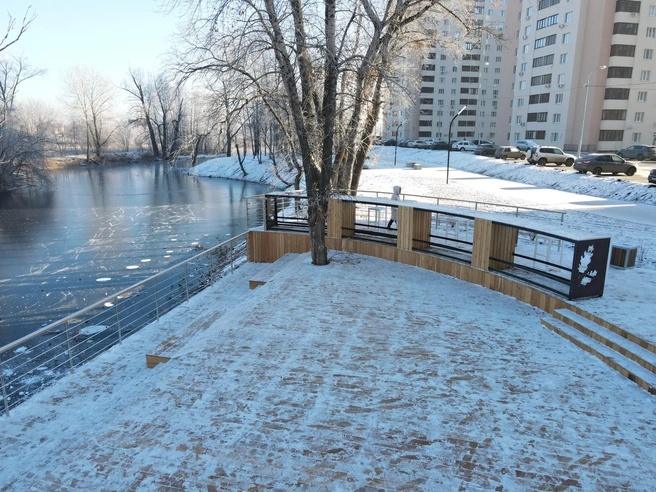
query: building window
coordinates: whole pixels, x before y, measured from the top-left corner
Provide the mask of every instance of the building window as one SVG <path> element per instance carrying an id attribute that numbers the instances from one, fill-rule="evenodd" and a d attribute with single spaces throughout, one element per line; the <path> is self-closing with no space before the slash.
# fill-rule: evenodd
<path id="1" fill-rule="evenodd" d="M 636 112 L 635 114 L 634 121 L 637 122 L 644 122 L 644 112 Z"/>
<path id="2" fill-rule="evenodd" d="M 557 82 L 559 85 L 563 85 L 565 81 L 565 74 L 559 74 L 557 78 Z"/>
<path id="3" fill-rule="evenodd" d="M 538 11 L 560 3 L 560 0 L 540 0 L 538 4 Z"/>
<path id="4" fill-rule="evenodd" d="M 641 133 L 633 133 L 632 136 L 632 142 L 636 143 L 640 143 L 641 141 Z"/>
<path id="5" fill-rule="evenodd" d="M 623 141 L 623 135 L 624 131 L 622 130 L 600 130 L 599 141 Z"/>
<path id="6" fill-rule="evenodd" d="M 528 54 L 530 48 L 528 44 L 527 44 L 523 46 L 523 54 Z"/>
<path id="7" fill-rule="evenodd" d="M 547 122 L 548 114 L 547 112 L 540 112 L 538 113 L 528 113 L 527 116 L 527 122 Z"/>
<path id="8" fill-rule="evenodd" d="M 522 122 L 522 116 L 516 116 L 516 124 L 521 124 Z"/>
<path id="9" fill-rule="evenodd" d="M 438 94 L 444 94 L 444 90 L 445 89 L 442 88 L 438 89 Z"/>
<path id="10" fill-rule="evenodd" d="M 567 12 L 565 15 L 565 22 L 568 23 L 572 21 L 573 17 L 573 12 Z"/>
<path id="11" fill-rule="evenodd" d="M 650 79 L 650 70 L 642 70 L 640 80 L 643 81 L 649 81 Z"/>
<path id="12" fill-rule="evenodd" d="M 548 103 L 550 99 L 550 93 L 544 93 L 540 94 L 534 94 L 529 96 L 529 104 L 537 104 Z"/>
<path id="13" fill-rule="evenodd" d="M 628 100 L 629 98 L 630 89 L 626 88 L 607 88 L 605 91 L 605 95 L 604 99 L 609 100 Z"/>
<path id="14" fill-rule="evenodd" d="M 532 64 L 533 68 L 553 64 L 554 59 L 554 55 L 552 53 L 551 55 L 547 55 L 533 59 L 533 63 Z"/>
<path id="15" fill-rule="evenodd" d="M 551 140 L 552 142 L 556 142 L 558 141 L 559 133 L 555 132 L 551 134 Z"/>
<path id="16" fill-rule="evenodd" d="M 644 59 L 649 59 L 649 60 L 653 59 L 653 49 L 644 49 L 643 56 Z"/>
<path id="17" fill-rule="evenodd" d="M 623 45 L 617 44 L 611 46 L 610 56 L 614 56 L 631 57 L 635 56 L 635 45 Z"/>
<path id="18" fill-rule="evenodd" d="M 432 121 L 430 120 L 419 120 L 419 126 L 432 126 Z"/>
<path id="19" fill-rule="evenodd" d="M 431 109 L 420 109 L 420 115 L 425 116 L 432 116 L 433 114 L 433 110 Z"/>
<path id="20" fill-rule="evenodd" d="M 553 115 L 553 123 L 560 123 L 561 119 L 561 115 L 560 113 L 556 113 L 554 114 Z"/>
<path id="21" fill-rule="evenodd" d="M 555 104 L 562 104 L 563 102 L 563 94 L 556 94 L 555 97 Z"/>
<path id="22" fill-rule="evenodd" d="M 566 53 L 564 53 L 560 55 L 560 64 L 565 64 L 567 62 L 568 54 Z"/>
<path id="23" fill-rule="evenodd" d="M 526 81 L 523 80 L 519 82 L 519 90 L 521 90 L 525 89 L 526 85 Z"/>
<path id="24" fill-rule="evenodd" d="M 640 8 L 641 2 L 636 0 L 617 0 L 616 4 L 616 8 L 615 12 L 627 12 L 640 13 Z"/>
<path id="25" fill-rule="evenodd" d="M 422 70 L 425 71 L 435 71 L 435 65 L 433 64 L 423 64 L 422 66 Z"/>
<path id="26" fill-rule="evenodd" d="M 640 102 L 646 102 L 647 100 L 647 91 L 639 91 L 637 95 L 637 101 Z"/>
<path id="27" fill-rule="evenodd" d="M 558 14 L 556 14 L 545 18 L 538 20 L 537 24 L 536 29 L 539 30 L 558 23 Z M 525 32 L 526 35 L 530 34 L 530 27 L 528 33 Z"/>
<path id="28" fill-rule="evenodd" d="M 608 67 L 608 78 L 631 78 L 633 69 L 632 67 L 626 67 L 617 66 L 613 67 Z"/>
<path id="29" fill-rule="evenodd" d="M 434 87 L 421 87 L 421 93 L 434 93 Z"/>
<path id="30" fill-rule="evenodd" d="M 616 109 L 614 110 L 603 110 L 601 118 L 603 120 L 617 120 L 622 121 L 626 120 L 627 110 Z"/>
<path id="31" fill-rule="evenodd" d="M 418 133 L 418 137 L 421 138 L 430 138 L 432 135 L 430 131 L 419 131 Z"/>
<path id="32" fill-rule="evenodd" d="M 563 33 L 562 42 L 564 44 L 566 44 L 570 42 L 570 33 L 565 33 L 564 35 Z"/>
<path id="33" fill-rule="evenodd" d="M 545 74 L 543 75 L 535 76 L 531 78 L 531 86 L 542 85 L 550 84 L 552 80 L 552 74 Z"/>
<path id="34" fill-rule="evenodd" d="M 518 98 L 517 103 L 517 107 L 523 107 L 524 105 L 524 98 Z"/>
<path id="35" fill-rule="evenodd" d="M 650 38 L 656 38 L 656 28 L 654 27 L 648 27 L 646 32 L 646 36 Z"/>
<path id="36" fill-rule="evenodd" d="M 431 98 L 420 98 L 420 104 L 425 104 L 432 105 L 433 103 L 433 99 Z"/>
<path id="37" fill-rule="evenodd" d="M 534 45 L 535 49 L 543 48 L 544 47 L 555 44 L 556 42 L 556 34 L 555 34 L 541 38 L 535 40 L 535 44 Z M 526 54 L 529 51 L 525 51 Z"/>
<path id="38" fill-rule="evenodd" d="M 656 5 L 650 5 L 649 10 L 649 16 L 656 16 Z"/>
<path id="39" fill-rule="evenodd" d="M 422 76 L 422 82 L 434 82 L 435 78 L 434 76 Z"/>
<path id="40" fill-rule="evenodd" d="M 613 34 L 617 34 L 638 35 L 638 29 L 639 23 L 628 23 L 618 22 L 614 24 Z"/>

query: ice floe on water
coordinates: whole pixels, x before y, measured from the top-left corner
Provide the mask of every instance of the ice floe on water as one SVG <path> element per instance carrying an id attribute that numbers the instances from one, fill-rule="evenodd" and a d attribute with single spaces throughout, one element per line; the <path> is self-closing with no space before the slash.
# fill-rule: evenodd
<path id="1" fill-rule="evenodd" d="M 80 335 L 89 336 L 91 336 L 101 332 L 107 329 L 107 326 L 103 325 L 90 325 L 92 326 L 87 326 L 80 329 L 79 332 Z"/>
<path id="2" fill-rule="evenodd" d="M 129 270 L 137 269 L 140 267 L 137 265 L 130 265 L 125 268 Z"/>
<path id="3" fill-rule="evenodd" d="M 104 277 L 96 279 L 97 282 L 106 282 L 111 281 L 111 278 L 109 277 Z"/>

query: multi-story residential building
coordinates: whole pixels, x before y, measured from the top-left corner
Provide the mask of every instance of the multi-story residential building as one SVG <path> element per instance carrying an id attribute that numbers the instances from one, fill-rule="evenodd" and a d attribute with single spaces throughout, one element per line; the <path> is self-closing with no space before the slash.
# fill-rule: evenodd
<path id="1" fill-rule="evenodd" d="M 613 151 L 633 143 L 654 144 L 656 137 L 656 0 L 483 0 L 475 2 L 475 19 L 479 24 L 502 31 L 502 41 L 484 33 L 479 42 L 465 44 L 465 55 L 455 59 L 445 51 L 430 50 L 422 64 L 421 92 L 407 112 L 406 137 L 446 139 L 449 122 L 463 105 L 468 105 L 466 111 L 453 122 L 452 138 L 480 138 L 506 143 L 528 138 L 542 144 L 559 146 L 569 151 Z M 458 35 L 445 29 L 444 35 Z"/>
<path id="2" fill-rule="evenodd" d="M 501 90 L 501 67 L 503 56 L 510 53 L 508 46 L 496 39 L 495 33 L 501 33 L 505 27 L 506 15 L 505 5 L 508 0 L 476 0 L 473 4 L 475 26 L 485 27 L 477 37 L 465 36 L 458 26 L 445 22 L 437 34 L 444 39 L 457 40 L 462 39 L 458 55 L 454 55 L 453 49 L 434 47 L 428 50 L 421 61 L 420 72 L 421 81 L 417 93 L 411 97 L 413 103 L 404 108 L 400 104 L 390 105 L 387 113 L 385 134 L 392 138 L 399 127 L 399 138 L 410 138 L 448 140 L 449 123 L 463 106 L 467 106 L 453 124 L 452 139 L 497 139 L 498 110 Z"/>
<path id="3" fill-rule="evenodd" d="M 655 88 L 656 62 L 653 55 L 656 44 L 656 1 L 610 0 L 544 0 L 530 1 L 512 0 L 508 13 L 517 19 L 517 55 L 509 83 L 512 93 L 507 140 L 531 139 L 543 144 L 559 146 L 570 151 L 612 151 L 636 142 L 650 144 L 654 143 L 656 97 Z"/>

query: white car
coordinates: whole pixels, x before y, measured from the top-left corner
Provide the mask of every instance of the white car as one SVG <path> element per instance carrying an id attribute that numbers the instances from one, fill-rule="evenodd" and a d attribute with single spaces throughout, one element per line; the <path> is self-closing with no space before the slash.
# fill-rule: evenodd
<path id="1" fill-rule="evenodd" d="M 461 140 L 463 141 L 458 141 L 452 144 L 452 150 L 467 151 L 474 151 L 476 148 L 478 146 L 471 141 L 467 140 Z"/>

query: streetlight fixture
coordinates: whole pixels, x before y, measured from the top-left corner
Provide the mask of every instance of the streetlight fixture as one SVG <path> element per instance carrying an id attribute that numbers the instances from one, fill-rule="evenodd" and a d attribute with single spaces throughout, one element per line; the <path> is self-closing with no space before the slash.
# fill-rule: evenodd
<path id="1" fill-rule="evenodd" d="M 601 65 L 592 70 L 589 74 L 587 79 L 585 96 L 584 103 L 584 109 L 582 119 L 581 132 L 579 144 L 578 149 L 578 157 L 581 157 L 581 153 L 583 140 L 584 128 L 586 115 L 588 94 L 591 75 L 597 70 L 603 70 L 608 67 L 605 65 Z"/>
<path id="2" fill-rule="evenodd" d="M 448 139 L 447 162 L 446 184 L 448 184 L 449 176 L 450 160 L 451 146 L 452 148 L 451 139 L 451 131 L 452 125 L 454 121 L 467 107 L 465 104 L 451 120 L 450 122 L 448 134 Z"/>
<path id="3" fill-rule="evenodd" d="M 406 122 L 407 122 L 407 118 L 406 118 L 397 126 L 395 144 L 394 164 L 394 166 L 396 166 L 397 158 L 398 139 L 400 127 Z"/>

